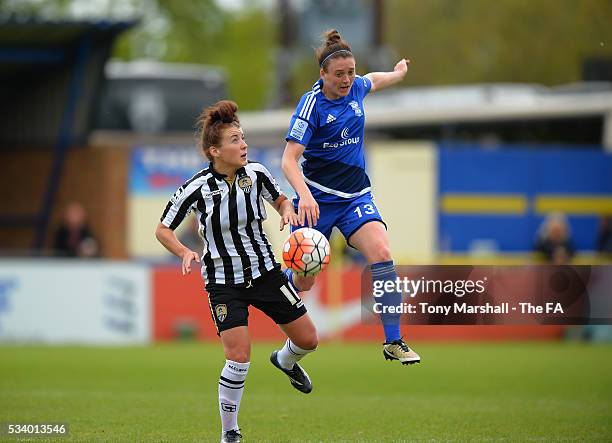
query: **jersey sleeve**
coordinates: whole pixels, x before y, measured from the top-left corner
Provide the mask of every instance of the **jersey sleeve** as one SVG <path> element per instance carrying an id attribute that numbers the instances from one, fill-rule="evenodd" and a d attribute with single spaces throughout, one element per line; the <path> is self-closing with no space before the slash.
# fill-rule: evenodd
<path id="1" fill-rule="evenodd" d="M 262 188 L 261 195 L 264 199 L 270 203 L 274 202 L 283 194 L 276 180 L 265 166 L 259 163 L 253 165 L 256 171 L 258 180 L 260 180 L 262 184 Z"/>
<path id="2" fill-rule="evenodd" d="M 316 108 L 317 94 L 312 91 L 303 96 L 298 104 L 294 113 L 291 119 L 289 129 L 286 137 L 286 141 L 294 141 L 304 146 L 307 146 L 317 126 L 317 117 Z"/>
<path id="3" fill-rule="evenodd" d="M 359 98 L 362 99 L 370 92 L 372 85 L 371 80 L 366 77 L 364 77 L 357 75 L 354 81 L 353 87 Z"/>
<path id="4" fill-rule="evenodd" d="M 170 199 L 160 219 L 161 223 L 165 226 L 173 230 L 175 230 L 190 212 L 196 204 L 201 186 L 197 183 L 183 184 L 174 194 Z"/>

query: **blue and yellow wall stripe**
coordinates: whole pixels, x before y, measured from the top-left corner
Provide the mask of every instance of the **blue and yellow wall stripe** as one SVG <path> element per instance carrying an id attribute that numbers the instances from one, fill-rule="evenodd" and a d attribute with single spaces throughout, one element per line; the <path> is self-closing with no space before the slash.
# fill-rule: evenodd
<path id="1" fill-rule="evenodd" d="M 594 248 L 600 216 L 612 216 L 612 155 L 596 147 L 548 147 L 544 148 L 508 146 L 493 150 L 474 145 L 459 145 L 441 144 L 439 148 L 439 169 L 438 190 L 439 212 L 438 237 L 439 247 L 442 251 L 457 252 L 468 252 L 484 240 L 501 252 L 528 251 L 532 249 L 540 225 L 545 216 L 553 211 L 567 214 L 572 231 L 572 238 L 579 249 L 590 250 Z"/>

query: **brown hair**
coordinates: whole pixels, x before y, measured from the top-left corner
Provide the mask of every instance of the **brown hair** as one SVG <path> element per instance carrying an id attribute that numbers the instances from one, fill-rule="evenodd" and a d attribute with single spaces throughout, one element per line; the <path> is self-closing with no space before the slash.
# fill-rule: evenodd
<path id="1" fill-rule="evenodd" d="M 339 32 L 335 29 L 332 29 L 325 32 L 321 35 L 321 45 L 315 49 L 315 56 L 320 67 L 326 70 L 326 67 L 331 59 L 353 57 L 350 45 L 344 40 L 342 38 Z"/>
<path id="2" fill-rule="evenodd" d="M 228 100 L 221 100 L 213 105 L 204 109 L 198 118 L 196 123 L 198 142 L 200 148 L 212 163 L 213 159 L 209 151 L 211 146 L 218 146 L 221 140 L 222 132 L 228 125 L 239 127 L 240 123 L 237 115 L 238 107 L 235 102 Z"/>

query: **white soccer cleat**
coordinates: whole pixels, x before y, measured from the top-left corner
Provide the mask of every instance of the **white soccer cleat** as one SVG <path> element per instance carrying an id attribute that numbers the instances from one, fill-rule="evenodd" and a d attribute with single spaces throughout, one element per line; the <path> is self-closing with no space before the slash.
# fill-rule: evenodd
<path id="1" fill-rule="evenodd" d="M 384 343 L 383 354 L 386 360 L 398 360 L 404 365 L 412 364 L 416 363 L 420 363 L 421 359 L 419 355 L 411 349 L 408 346 L 401 338 L 390 343 Z"/>

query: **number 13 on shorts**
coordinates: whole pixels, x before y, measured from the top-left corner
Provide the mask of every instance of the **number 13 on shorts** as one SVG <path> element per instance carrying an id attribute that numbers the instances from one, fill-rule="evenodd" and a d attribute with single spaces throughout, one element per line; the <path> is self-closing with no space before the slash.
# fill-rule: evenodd
<path id="1" fill-rule="evenodd" d="M 376 213 L 376 211 L 373 205 L 371 204 L 365 204 L 361 207 L 357 206 L 353 212 L 357 214 L 358 218 L 362 218 L 364 214 L 367 215 L 371 215 Z M 363 209 L 363 214 L 362 211 L 362 207 Z"/>
<path id="2" fill-rule="evenodd" d="M 347 239 L 363 225 L 372 221 L 379 221 L 384 224 L 384 222 L 370 194 L 369 193 L 352 201 L 342 212 L 340 217 L 336 216 L 335 221 L 335 225 Z M 321 212 L 322 215 L 333 216 L 333 212 L 324 208 Z"/>

